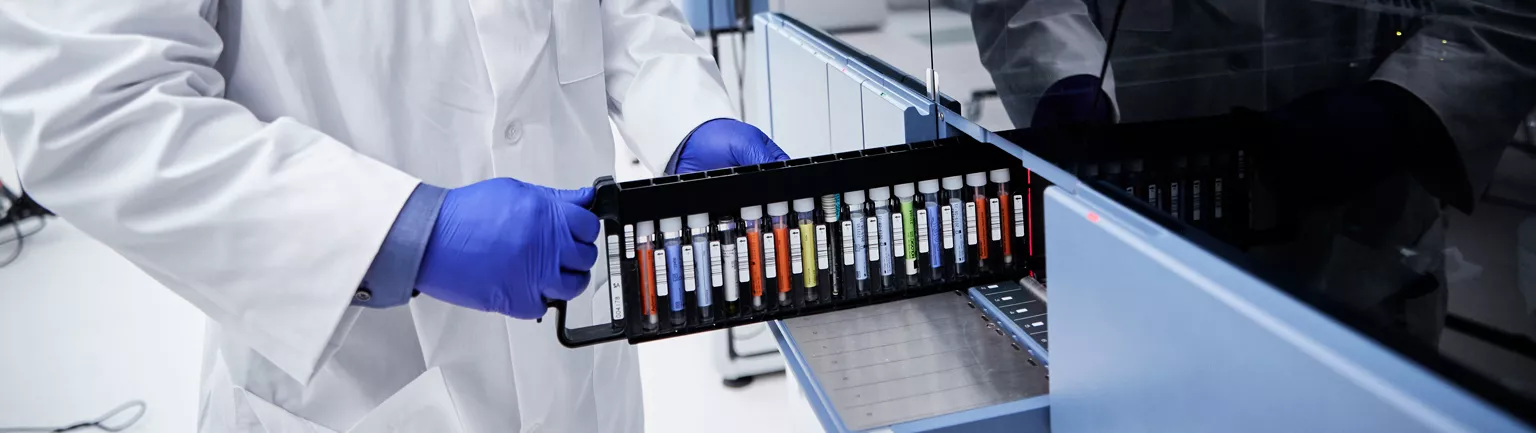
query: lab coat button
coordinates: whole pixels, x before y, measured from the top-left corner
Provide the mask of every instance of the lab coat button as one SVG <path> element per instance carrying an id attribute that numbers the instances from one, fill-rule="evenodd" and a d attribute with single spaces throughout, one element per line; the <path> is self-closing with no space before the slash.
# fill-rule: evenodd
<path id="1" fill-rule="evenodd" d="M 505 128 L 503 134 L 504 139 L 506 139 L 509 145 L 514 145 L 518 143 L 522 137 L 523 133 L 520 122 L 514 120 L 508 123 Z"/>
<path id="2" fill-rule="evenodd" d="M 358 289 L 354 295 L 354 300 L 357 302 L 366 302 L 370 301 L 372 296 L 370 291 L 367 289 Z"/>

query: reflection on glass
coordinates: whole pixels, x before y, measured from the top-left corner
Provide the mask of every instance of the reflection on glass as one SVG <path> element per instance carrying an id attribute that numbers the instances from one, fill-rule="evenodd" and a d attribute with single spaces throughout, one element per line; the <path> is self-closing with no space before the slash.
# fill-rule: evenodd
<path id="1" fill-rule="evenodd" d="M 1275 284 L 1298 293 L 1319 294 L 1344 314 L 1382 324 L 1529 395 L 1536 391 L 1536 359 L 1479 338 L 1479 323 L 1516 338 L 1536 338 L 1536 152 L 1528 119 L 1536 101 L 1536 2 L 1522 0 L 1418 1 L 1193 0 L 977 0 L 969 9 L 979 58 L 1013 127 L 1045 127 L 1091 128 L 1100 131 L 1093 142 L 1055 143 L 1058 166 L 1074 168 L 1079 176 L 1106 180 L 1155 211 L 1220 238 L 1285 275 Z"/>

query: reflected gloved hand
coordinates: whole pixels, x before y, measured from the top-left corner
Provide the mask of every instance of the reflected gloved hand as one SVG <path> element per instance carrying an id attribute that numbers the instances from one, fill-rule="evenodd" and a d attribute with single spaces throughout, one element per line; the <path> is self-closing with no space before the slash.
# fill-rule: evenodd
<path id="1" fill-rule="evenodd" d="M 722 118 L 707 121 L 695 129 L 673 155 L 666 168 L 665 174 L 679 174 L 738 166 L 785 160 L 790 158 L 772 140 L 756 127 L 733 119 Z"/>
<path id="2" fill-rule="evenodd" d="M 546 310 L 544 299 L 570 300 L 581 293 L 589 282 L 589 271 L 597 256 L 595 241 L 600 225 L 597 217 L 585 209 L 593 199 L 593 189 L 558 190 L 506 178 L 497 178 L 450 190 L 441 205 L 417 278 L 417 289 L 430 296 L 455 305 L 525 319 L 540 318 Z"/>

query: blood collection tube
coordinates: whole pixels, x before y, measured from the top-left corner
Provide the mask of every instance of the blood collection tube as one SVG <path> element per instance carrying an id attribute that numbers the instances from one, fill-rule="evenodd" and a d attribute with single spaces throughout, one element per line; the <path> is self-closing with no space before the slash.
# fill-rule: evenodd
<path id="1" fill-rule="evenodd" d="M 921 195 L 922 207 L 918 212 L 919 230 L 919 252 L 926 255 L 924 276 L 931 283 L 945 282 L 947 271 L 945 265 L 953 256 L 944 245 L 948 244 L 949 235 L 945 228 L 948 225 L 940 222 L 948 220 L 948 208 L 939 198 L 940 182 L 936 179 L 918 181 L 918 190 Z"/>
<path id="2" fill-rule="evenodd" d="M 874 243 L 877 251 L 870 253 L 879 255 L 870 257 L 872 261 L 878 261 L 880 275 L 878 291 L 893 291 L 898 289 L 896 269 L 899 265 L 895 256 L 895 241 L 893 233 L 893 219 L 900 218 L 899 213 L 893 215 L 889 187 L 880 187 L 867 190 L 876 223 L 876 235 Z"/>
<path id="3" fill-rule="evenodd" d="M 1025 248 L 1022 244 L 1024 228 L 1023 196 L 1015 193 L 1011 185 L 1011 170 L 1006 168 L 989 171 L 988 176 L 992 183 L 993 197 L 989 203 L 993 222 L 992 238 L 995 251 L 1001 253 L 994 259 L 995 269 L 1013 269 L 1023 260 L 1016 260 L 1015 254 L 1022 254 Z"/>
<path id="4" fill-rule="evenodd" d="M 966 204 L 967 230 L 967 235 L 968 258 L 974 258 L 970 266 L 974 275 L 988 274 L 991 270 L 989 264 L 991 257 L 989 243 L 991 226 L 990 215 L 988 208 L 989 200 L 986 190 L 988 180 L 986 172 L 977 172 L 965 175 L 965 183 L 968 188 L 967 193 L 969 200 Z"/>
<path id="5" fill-rule="evenodd" d="M 867 220 L 865 192 L 861 190 L 844 192 L 842 198 L 848 210 L 846 218 L 841 224 L 843 244 L 845 276 L 843 281 L 847 284 L 843 288 L 846 298 L 856 298 L 865 295 L 870 287 L 869 282 L 869 253 L 870 249 L 868 231 L 871 221 Z"/>
<path id="6" fill-rule="evenodd" d="M 792 260 L 792 272 L 800 275 L 798 281 L 806 303 L 813 303 L 819 301 L 820 281 L 820 256 L 824 251 L 825 226 L 817 224 L 814 213 L 817 204 L 812 197 L 793 200 L 793 208 L 797 225 L 798 236 L 792 236 L 798 243 L 798 249 L 794 244 L 790 248 L 799 254 Z M 822 236 L 818 238 L 818 231 Z M 823 240 L 819 244 L 818 239 Z"/>
<path id="7" fill-rule="evenodd" d="M 1205 228 L 1209 220 L 1210 198 L 1208 181 L 1211 159 L 1208 154 L 1200 154 L 1196 156 L 1194 169 L 1190 176 L 1189 215 L 1189 220 L 1192 226 L 1199 228 Z"/>
<path id="8" fill-rule="evenodd" d="M 686 320 L 685 299 L 686 283 L 692 280 L 691 269 L 691 245 L 684 245 L 682 238 L 682 218 L 672 217 L 659 220 L 659 224 L 662 234 L 664 255 L 658 256 L 659 278 L 664 274 L 665 290 L 661 295 L 669 300 L 670 305 L 669 316 L 672 325 L 682 325 Z M 659 283 L 658 288 L 663 286 Z"/>
<path id="9" fill-rule="evenodd" d="M 656 267 L 656 257 L 662 253 L 655 249 L 653 236 L 655 229 L 654 221 L 645 221 L 636 224 L 635 248 L 639 266 L 638 272 L 641 283 L 641 297 L 642 313 L 646 318 L 643 329 L 654 330 L 658 327 L 657 302 L 657 285 L 659 274 Z"/>
<path id="10" fill-rule="evenodd" d="M 915 194 L 916 190 L 914 183 L 904 183 L 893 186 L 893 190 L 897 198 L 900 212 L 892 217 L 899 218 L 899 223 L 893 220 L 893 231 L 896 239 L 893 248 L 901 251 L 900 255 L 905 258 L 901 261 L 903 265 L 900 271 L 902 284 L 906 287 L 916 287 L 921 285 L 921 275 L 919 271 L 920 254 L 917 247 L 918 239 L 916 227 L 919 223 L 916 214 Z"/>
<path id="11" fill-rule="evenodd" d="M 691 243 L 692 255 L 684 260 L 692 260 L 693 282 L 687 285 L 689 293 L 696 301 L 699 320 L 706 322 L 713 320 L 713 290 L 720 286 L 721 265 L 714 259 L 720 255 L 720 243 L 716 240 L 712 240 L 710 234 L 710 220 L 707 213 L 689 214 L 686 221 Z"/>
<path id="12" fill-rule="evenodd" d="M 967 203 L 971 206 L 974 215 L 974 203 L 969 203 L 969 197 L 964 194 L 964 182 L 961 176 L 950 176 L 942 179 L 946 204 L 945 209 L 947 219 L 942 223 L 949 234 L 945 247 L 953 251 L 950 276 L 955 279 L 963 279 L 970 276 L 968 258 L 966 213 Z"/>
<path id="13" fill-rule="evenodd" d="M 764 243 L 767 250 L 764 256 L 768 262 L 765 266 L 765 272 L 769 274 L 767 278 L 775 281 L 778 294 L 778 304 L 783 307 L 791 304 L 790 294 L 794 277 L 791 272 L 791 249 L 789 243 L 791 237 L 790 228 L 793 224 L 788 216 L 789 208 L 788 202 L 774 202 L 767 206 L 772 232 L 764 234 Z M 798 229 L 792 234 L 798 239 Z"/>
<path id="14" fill-rule="evenodd" d="M 823 273 L 821 294 L 828 299 L 841 299 L 841 286 L 843 281 L 837 258 L 841 251 L 841 231 L 838 223 L 841 213 L 840 197 L 836 194 L 823 195 L 820 199 L 823 223 L 819 225 L 817 231 L 818 267 Z"/>
<path id="15" fill-rule="evenodd" d="M 761 228 L 762 222 L 762 206 L 749 206 L 741 208 L 741 226 L 743 234 L 738 243 L 737 249 L 745 248 L 747 252 L 747 264 L 748 272 L 742 274 L 742 282 L 750 282 L 752 293 L 752 308 L 759 311 L 764 307 L 762 300 L 765 282 L 764 278 L 762 238 L 764 234 Z"/>
<path id="16" fill-rule="evenodd" d="M 746 257 L 747 251 L 745 238 L 741 237 L 735 218 L 728 216 L 722 216 L 716 224 L 718 234 L 717 239 L 720 245 L 719 261 L 723 272 L 721 281 L 726 317 L 734 317 L 739 310 L 740 292 L 739 281 L 745 282 L 750 275 L 746 265 L 747 261 Z"/>
<path id="17" fill-rule="evenodd" d="M 1188 205 L 1187 194 L 1188 183 L 1184 180 L 1188 173 L 1188 159 L 1183 156 L 1175 157 L 1174 168 L 1168 175 L 1167 200 L 1167 211 L 1176 221 L 1187 221 L 1188 216 L 1187 209 Z"/>

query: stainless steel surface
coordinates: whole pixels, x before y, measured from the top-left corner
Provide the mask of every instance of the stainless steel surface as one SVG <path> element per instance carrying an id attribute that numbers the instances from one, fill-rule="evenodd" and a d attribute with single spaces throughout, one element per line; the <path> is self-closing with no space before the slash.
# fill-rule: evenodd
<path id="1" fill-rule="evenodd" d="M 784 322 L 810 365 L 810 375 L 822 386 L 845 425 L 852 430 L 862 430 L 1019 400 L 1048 393 L 1047 369 L 1032 364 L 1028 352 L 1016 349 L 1011 340 L 995 330 L 963 296 L 947 293 L 812 316 L 789 319 Z"/>

